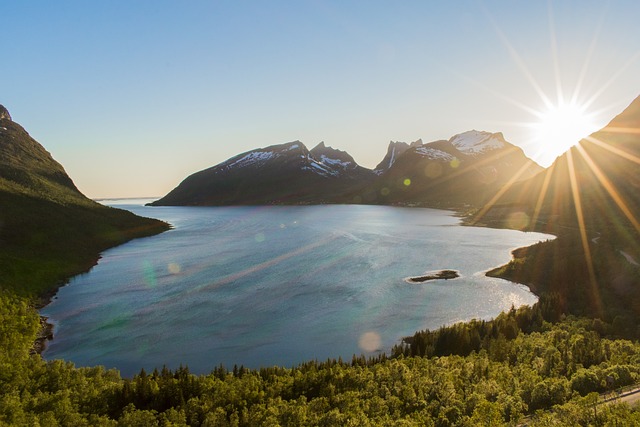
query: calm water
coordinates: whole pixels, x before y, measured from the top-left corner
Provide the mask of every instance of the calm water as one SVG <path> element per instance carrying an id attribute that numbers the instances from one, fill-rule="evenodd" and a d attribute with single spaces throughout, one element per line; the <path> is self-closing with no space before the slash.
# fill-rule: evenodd
<path id="1" fill-rule="evenodd" d="M 235 364 L 256 368 L 275 364 L 290 366 L 306 361 L 387 351 L 403 337 L 418 330 L 475 318 L 490 318 L 513 305 L 532 304 L 537 298 L 523 286 L 482 275 L 485 270 L 510 260 L 510 250 L 551 237 L 543 234 L 460 226 L 451 213 L 437 210 L 372 206 L 245 207 L 200 208 L 182 207 L 145 207 L 130 201 L 115 201 L 110 204 L 170 222 L 176 228 L 155 237 L 139 239 L 105 252 L 98 265 L 86 274 L 74 278 L 42 312 L 55 326 L 55 337 L 44 354 L 47 359 L 62 358 L 82 366 L 103 365 L 120 369 L 124 376 L 155 367 L 188 365 L 193 372 L 206 373 L 221 363 L 230 368 Z M 461 278 L 408 285 L 403 279 L 429 270 L 458 269 Z"/>

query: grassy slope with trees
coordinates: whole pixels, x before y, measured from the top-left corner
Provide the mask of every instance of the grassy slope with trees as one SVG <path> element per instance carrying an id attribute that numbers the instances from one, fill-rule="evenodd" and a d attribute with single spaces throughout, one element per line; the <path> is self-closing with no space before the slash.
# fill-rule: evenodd
<path id="1" fill-rule="evenodd" d="M 625 339 L 614 322 L 563 317 L 566 304 L 563 294 L 543 295 L 537 305 L 510 311 L 489 322 L 477 321 L 417 333 L 390 354 L 367 360 L 359 356 L 350 361 L 309 362 L 292 369 L 275 367 L 258 370 L 216 368 L 210 375 L 194 376 L 186 369 L 143 372 L 130 379 L 122 379 L 117 371 L 100 368 L 77 368 L 64 361 L 45 362 L 30 350 L 40 327 L 32 297 L 49 291 L 73 274 L 93 264 L 100 249 L 161 229 L 166 225 L 145 221 L 120 211 L 99 207 L 80 196 L 74 186 L 50 166 L 38 173 L 38 163 L 47 160 L 45 156 L 27 165 L 2 163 L 0 170 L 1 223 L 0 281 L 0 425 L 93 426 L 201 425 L 212 426 L 299 425 L 387 425 L 482 426 L 516 424 L 526 415 L 554 407 L 554 412 L 537 412 L 528 425 L 639 425 L 640 414 L 622 405 L 595 407 L 596 393 L 637 382 L 640 377 L 640 344 Z M 6 135 L 22 136 L 16 123 L 1 121 L 0 146 L 6 149 Z M 43 154 L 33 147 L 28 160 Z M 2 161 L 14 156 L 2 152 Z"/>
<path id="2" fill-rule="evenodd" d="M 155 220 L 139 217 L 127 211 L 106 207 L 88 199 L 77 189 L 60 164 L 19 125 L 11 120 L 6 112 L 0 120 L 0 288 L 28 298 L 47 297 L 70 277 L 86 271 L 95 264 L 101 251 L 135 238 L 155 234 L 168 229 L 168 224 Z M 0 110 L 7 111 L 0 105 Z"/>

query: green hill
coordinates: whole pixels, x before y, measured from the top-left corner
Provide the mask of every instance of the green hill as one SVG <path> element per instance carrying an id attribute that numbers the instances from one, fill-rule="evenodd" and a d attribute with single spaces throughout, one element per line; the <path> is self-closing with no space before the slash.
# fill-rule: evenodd
<path id="1" fill-rule="evenodd" d="M 5 108 L 0 105 L 0 288 L 13 291 L 20 295 L 32 297 L 44 296 L 53 291 L 71 276 L 85 271 L 95 264 L 101 251 L 135 238 L 155 234 L 168 229 L 168 225 L 160 221 L 139 217 L 127 211 L 105 207 L 85 197 L 76 187 L 61 165 L 18 124 L 13 121 Z"/>

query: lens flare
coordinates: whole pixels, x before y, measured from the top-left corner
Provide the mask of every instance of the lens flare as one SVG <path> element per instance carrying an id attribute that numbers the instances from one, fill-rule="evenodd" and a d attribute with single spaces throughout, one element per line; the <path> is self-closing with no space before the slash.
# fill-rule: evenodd
<path id="1" fill-rule="evenodd" d="M 143 266 L 142 265 L 145 282 L 147 286 L 153 288 L 157 286 L 157 279 L 155 269 L 153 265 L 148 261 L 144 261 Z"/>
<path id="2" fill-rule="evenodd" d="M 427 177 L 433 179 L 438 177 L 442 175 L 443 171 L 442 165 L 439 163 L 435 162 L 431 162 L 427 164 L 427 165 L 424 172 Z"/>
<path id="3" fill-rule="evenodd" d="M 171 274 L 175 275 L 180 273 L 181 271 L 181 267 L 179 264 L 175 263 L 169 263 L 167 267 L 168 272 Z"/>
<path id="4" fill-rule="evenodd" d="M 530 217 L 524 212 L 520 211 L 518 212 L 514 212 L 508 215 L 506 222 L 507 227 L 520 230 L 524 230 L 527 229 L 530 223 Z"/>
<path id="5" fill-rule="evenodd" d="M 381 338 L 379 334 L 373 331 L 369 331 L 361 335 L 359 339 L 359 346 L 363 351 L 368 352 L 373 352 L 381 350 Z"/>

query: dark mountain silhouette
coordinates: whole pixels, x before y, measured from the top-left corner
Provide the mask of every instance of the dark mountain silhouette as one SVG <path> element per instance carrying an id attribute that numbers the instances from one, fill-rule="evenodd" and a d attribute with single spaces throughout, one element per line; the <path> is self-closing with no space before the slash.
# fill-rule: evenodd
<path id="1" fill-rule="evenodd" d="M 553 284 L 553 291 L 561 293 L 572 310 L 604 316 L 618 316 L 625 321 L 629 320 L 625 313 L 608 314 L 608 308 L 624 306 L 630 312 L 640 314 L 640 226 L 638 215 L 640 208 L 640 96 L 624 111 L 601 130 L 582 140 L 562 155 L 546 170 L 532 179 L 511 186 L 477 213 L 475 221 L 504 226 L 517 226 L 554 233 L 559 236 L 558 240 L 517 252 L 519 259 L 503 274 L 541 290 L 547 290 L 548 284 Z"/>
<path id="2" fill-rule="evenodd" d="M 6 108 L 0 105 L 0 288 L 15 290 L 19 294 L 34 296 L 53 290 L 69 277 L 85 271 L 95 263 L 101 251 L 136 237 L 154 234 L 167 229 L 168 225 L 160 221 L 139 217 L 127 211 L 105 207 L 86 198 L 76 187 L 61 165 L 18 124 L 14 122 Z"/>
<path id="3" fill-rule="evenodd" d="M 380 175 L 389 169 L 394 164 L 398 157 L 406 151 L 411 147 L 419 146 L 423 144 L 421 138 L 420 140 L 415 141 L 410 144 L 403 142 L 399 142 L 390 141 L 387 152 L 385 156 L 382 161 L 378 164 L 374 170 L 376 174 Z"/>
<path id="4" fill-rule="evenodd" d="M 321 143 L 310 151 L 299 141 L 271 146 L 243 153 L 215 166 L 189 176 L 176 188 L 152 205 L 219 205 L 327 203 L 347 202 L 349 195 L 356 191 L 375 176 L 373 172 L 360 166 L 345 152 L 328 147 Z"/>
<path id="5" fill-rule="evenodd" d="M 382 172 L 379 179 L 365 193 L 367 202 L 386 204 L 406 203 L 431 206 L 457 206 L 461 204 L 477 204 L 487 199 L 508 182 L 531 177 L 543 169 L 525 156 L 522 150 L 506 141 L 501 133 L 482 132 L 474 130 L 453 136 L 449 141 L 442 140 L 423 144 L 418 141 L 407 147 L 389 147 L 389 152 L 395 152 L 396 156 L 389 168 Z"/>
<path id="6" fill-rule="evenodd" d="M 521 178 L 529 177 L 543 169 L 523 155 L 522 150 L 506 142 L 501 134 L 471 131 L 454 137 L 449 141 L 438 141 L 426 144 L 419 140 L 412 143 L 391 142 L 385 157 L 374 171 L 359 166 L 348 153 L 328 147 L 321 143 L 310 151 L 299 141 L 253 150 L 234 157 L 220 164 L 189 176 L 175 189 L 151 205 L 212 205 L 353 203 L 439 205 L 451 206 L 455 204 L 479 202 L 517 174 Z"/>

